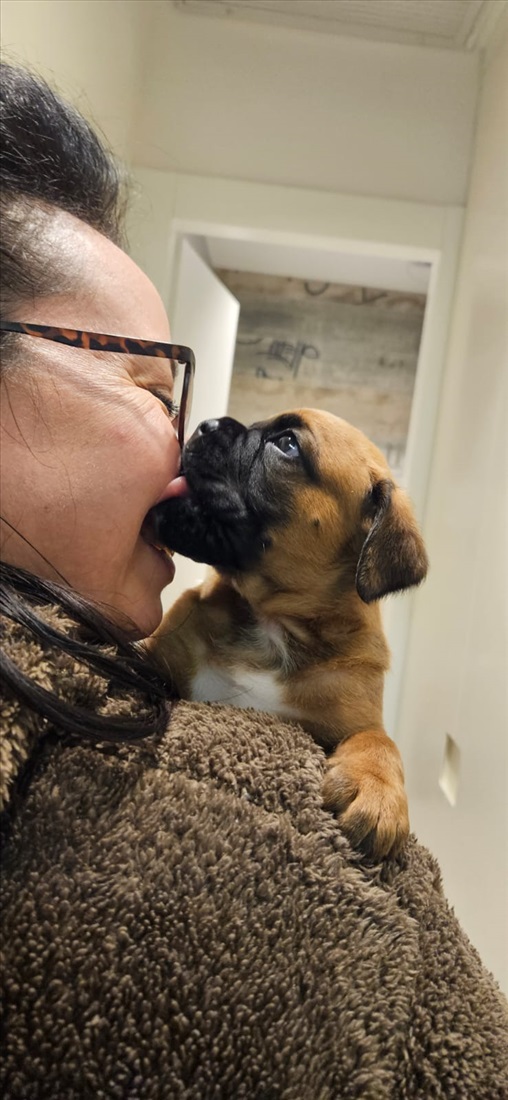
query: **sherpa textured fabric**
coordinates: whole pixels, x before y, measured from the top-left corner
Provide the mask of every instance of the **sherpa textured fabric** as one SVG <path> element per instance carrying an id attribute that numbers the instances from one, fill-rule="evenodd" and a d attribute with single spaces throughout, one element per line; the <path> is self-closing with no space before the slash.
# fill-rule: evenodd
<path id="1" fill-rule="evenodd" d="M 445 903 L 436 862 L 412 839 L 399 860 L 372 867 L 352 852 L 332 817 L 321 808 L 322 753 L 300 728 L 260 714 L 207 705 L 176 704 L 166 735 L 159 744 L 117 748 L 66 744 L 5 695 L 0 724 L 5 802 L 2 903 L 3 1052 L 0 1093 L 5 1100 L 431 1100 L 505 1100 L 508 1095 L 508 1040 L 505 1002 Z M 3 639 L 11 654 L 39 682 L 98 710 L 105 705 L 106 685 L 65 659 L 57 661 L 12 626 Z"/>

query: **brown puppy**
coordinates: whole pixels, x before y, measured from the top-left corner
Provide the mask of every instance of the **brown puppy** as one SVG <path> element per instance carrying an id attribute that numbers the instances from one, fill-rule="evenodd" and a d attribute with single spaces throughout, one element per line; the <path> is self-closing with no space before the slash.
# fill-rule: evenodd
<path id="1" fill-rule="evenodd" d="M 324 785 L 324 804 L 339 814 L 341 825 L 352 841 L 379 857 L 397 849 L 408 834 L 409 825 L 401 759 L 397 748 L 384 731 L 382 717 L 383 679 L 390 660 L 377 601 L 384 595 L 420 583 L 427 571 L 427 556 L 407 498 L 395 484 L 382 454 L 359 430 L 326 412 L 304 409 L 247 428 L 230 419 L 203 422 L 184 450 L 183 471 L 188 481 L 188 495 L 162 504 L 155 511 L 156 541 L 216 567 L 219 572 L 177 600 L 149 645 L 182 697 L 252 707 L 299 720 L 330 753 Z"/>

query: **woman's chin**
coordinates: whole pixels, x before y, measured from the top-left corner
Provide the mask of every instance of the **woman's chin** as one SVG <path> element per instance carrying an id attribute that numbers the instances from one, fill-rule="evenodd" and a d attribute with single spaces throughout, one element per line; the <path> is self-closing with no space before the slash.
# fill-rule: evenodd
<path id="1" fill-rule="evenodd" d="M 121 600 L 117 602 L 114 611 L 110 616 L 130 641 L 138 641 L 148 637 L 155 632 L 163 617 L 163 612 L 160 587 L 155 590 L 152 585 L 148 590 L 145 586 L 143 593 L 138 592 L 130 598 L 126 594 Z"/>
<path id="2" fill-rule="evenodd" d="M 147 638 L 155 632 L 161 623 L 163 615 L 163 610 L 161 594 L 159 593 L 155 595 L 151 593 L 147 598 L 142 607 L 138 605 L 136 611 L 132 616 L 137 628 L 136 640 L 141 640 Z"/>
<path id="3" fill-rule="evenodd" d="M 104 614 L 113 619 L 125 634 L 133 640 L 139 640 L 152 634 L 160 624 L 163 614 L 162 602 L 161 598 L 163 590 L 172 583 L 175 573 L 175 566 L 171 556 L 167 553 L 151 545 L 140 536 L 128 568 L 124 571 L 122 580 L 114 591 L 110 592 L 109 599 L 104 599 L 104 592 L 99 598 Z"/>

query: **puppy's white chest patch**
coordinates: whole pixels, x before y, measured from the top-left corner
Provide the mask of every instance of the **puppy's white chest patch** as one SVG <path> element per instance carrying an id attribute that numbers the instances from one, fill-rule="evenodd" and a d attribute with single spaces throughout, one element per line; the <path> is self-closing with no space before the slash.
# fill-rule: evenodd
<path id="1" fill-rule="evenodd" d="M 193 701 L 226 703 L 243 709 L 250 708 L 270 713 L 278 714 L 283 717 L 297 719 L 299 715 L 296 709 L 290 707 L 284 700 L 281 686 L 273 673 L 265 671 L 252 671 L 242 668 L 224 669 L 218 666 L 207 664 L 200 667 L 192 682 L 190 696 Z"/>

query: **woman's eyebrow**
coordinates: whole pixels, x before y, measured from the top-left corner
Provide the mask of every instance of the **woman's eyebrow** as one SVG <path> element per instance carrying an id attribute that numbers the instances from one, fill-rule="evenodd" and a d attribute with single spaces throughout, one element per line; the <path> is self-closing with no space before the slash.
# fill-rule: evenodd
<path id="1" fill-rule="evenodd" d="M 178 370 L 181 365 L 175 360 L 168 357 L 160 356 L 155 356 L 150 357 L 138 355 L 133 353 L 128 356 L 138 374 L 147 374 L 151 373 L 151 368 L 155 363 L 164 375 L 168 369 L 171 377 L 171 382 L 174 383 Z"/>

